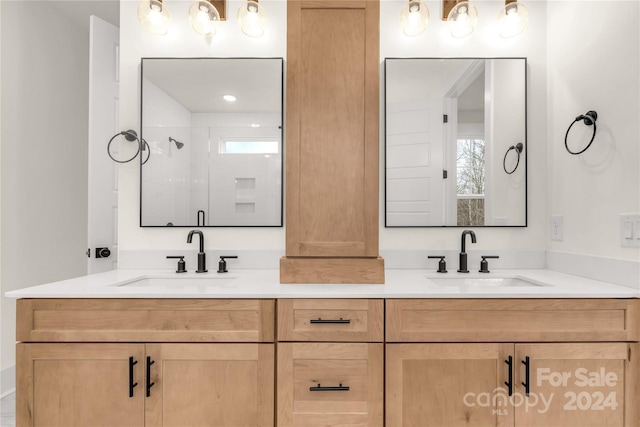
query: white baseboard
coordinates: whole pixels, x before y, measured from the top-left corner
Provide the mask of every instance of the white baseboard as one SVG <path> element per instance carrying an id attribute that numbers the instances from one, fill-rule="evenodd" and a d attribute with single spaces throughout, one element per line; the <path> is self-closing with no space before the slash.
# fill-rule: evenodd
<path id="1" fill-rule="evenodd" d="M 11 393 L 15 392 L 16 382 L 15 376 L 16 372 L 15 369 L 15 365 L 14 365 L 0 371 L 0 398 L 3 398 Z"/>
<path id="2" fill-rule="evenodd" d="M 555 251 L 547 251 L 547 269 L 577 276 L 605 282 L 640 290 L 640 262 L 634 261 L 563 252 Z"/>

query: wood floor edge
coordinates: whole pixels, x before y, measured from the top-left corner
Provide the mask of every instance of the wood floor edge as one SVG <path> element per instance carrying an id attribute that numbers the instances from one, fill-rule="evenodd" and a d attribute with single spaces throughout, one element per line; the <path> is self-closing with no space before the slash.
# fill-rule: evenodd
<path id="1" fill-rule="evenodd" d="M 294 258 L 285 256 L 280 259 L 280 283 L 289 284 L 319 283 L 336 284 L 342 283 L 365 284 L 385 284 L 384 261 L 383 257 L 371 258 Z"/>

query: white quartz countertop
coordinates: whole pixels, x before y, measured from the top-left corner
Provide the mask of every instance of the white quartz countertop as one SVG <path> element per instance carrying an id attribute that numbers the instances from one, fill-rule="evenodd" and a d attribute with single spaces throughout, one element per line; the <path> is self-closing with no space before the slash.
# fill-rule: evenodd
<path id="1" fill-rule="evenodd" d="M 6 292 L 6 296 L 12 298 L 629 298 L 640 297 L 640 290 L 543 269 L 535 270 L 496 270 L 486 274 L 473 273 L 465 274 L 454 272 L 439 275 L 433 270 L 387 269 L 386 284 L 279 284 L 279 270 L 239 270 L 221 274 L 214 272 L 198 274 L 192 272 L 181 274 L 166 270 L 117 270 Z M 464 278 L 465 283 L 455 283 Z M 443 279 L 452 283 L 442 284 Z"/>

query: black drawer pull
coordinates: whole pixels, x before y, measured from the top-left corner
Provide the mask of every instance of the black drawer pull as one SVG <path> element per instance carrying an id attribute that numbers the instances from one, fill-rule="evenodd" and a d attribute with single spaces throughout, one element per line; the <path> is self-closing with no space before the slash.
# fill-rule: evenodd
<path id="1" fill-rule="evenodd" d="M 317 319 L 311 319 L 310 322 L 312 324 L 350 324 L 351 320 L 349 319 L 342 319 L 344 318 L 336 319 L 323 319 L 319 318 Z"/>
<path id="2" fill-rule="evenodd" d="M 322 386 L 318 383 L 319 384 L 315 387 L 310 387 L 310 391 L 349 391 L 349 387 L 347 386 L 343 386 L 341 382 L 338 386 Z"/>
<path id="3" fill-rule="evenodd" d="M 134 360 L 133 356 L 132 356 L 130 357 L 129 358 L 129 397 L 133 397 L 134 395 L 134 388 L 139 384 L 136 382 L 134 382 L 134 367 L 138 362 Z"/>
<path id="4" fill-rule="evenodd" d="M 155 385 L 155 383 L 151 381 L 151 366 L 156 362 L 152 360 L 151 360 L 150 356 L 147 356 L 146 359 L 147 363 L 146 370 L 146 397 L 150 397 L 150 391 L 151 387 Z"/>

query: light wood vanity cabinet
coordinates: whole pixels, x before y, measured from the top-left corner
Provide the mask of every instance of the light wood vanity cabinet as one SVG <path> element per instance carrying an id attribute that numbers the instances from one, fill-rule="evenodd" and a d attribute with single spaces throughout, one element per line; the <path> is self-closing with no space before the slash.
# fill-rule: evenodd
<path id="1" fill-rule="evenodd" d="M 384 389 L 383 382 L 384 362 L 383 325 L 384 301 L 380 299 L 280 299 L 278 303 L 277 385 L 278 394 L 277 423 L 279 427 L 350 426 L 382 427 L 384 422 Z"/>
<path id="2" fill-rule="evenodd" d="M 640 385 L 640 299 L 285 299 L 275 300 L 27 299 L 18 300 L 17 390 L 17 426 L 187 426 L 236 427 L 251 426 L 310 427 L 335 425 L 405 427 L 490 426 L 501 427 L 640 427 Z"/>
<path id="3" fill-rule="evenodd" d="M 379 196 L 379 0 L 347 0 L 321 1 L 287 0 L 287 65 L 286 134 L 287 148 L 286 173 L 286 256 L 280 260 L 281 283 L 384 283 L 384 261 L 379 256 L 378 234 Z"/>
<path id="4" fill-rule="evenodd" d="M 274 425 L 275 307 L 274 300 L 65 300 L 18 300 L 18 339 L 23 342 L 17 345 L 18 389 L 16 415 L 18 426 L 266 426 Z"/>
<path id="5" fill-rule="evenodd" d="M 638 395 L 640 380 L 638 334 L 638 300 L 577 300 L 526 299 L 386 300 L 386 426 L 432 426 L 599 427 L 640 425 L 638 410 Z"/>

